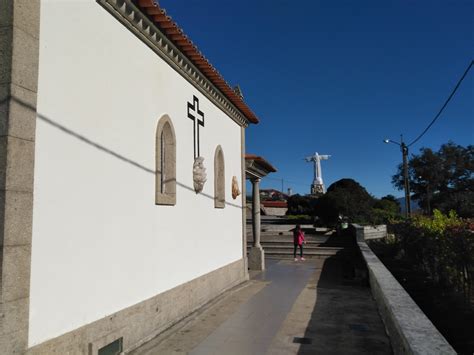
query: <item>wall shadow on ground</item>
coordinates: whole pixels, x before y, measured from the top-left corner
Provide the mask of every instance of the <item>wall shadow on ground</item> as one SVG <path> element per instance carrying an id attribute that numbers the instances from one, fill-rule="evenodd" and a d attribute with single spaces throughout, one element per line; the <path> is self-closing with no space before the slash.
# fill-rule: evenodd
<path id="1" fill-rule="evenodd" d="M 311 313 L 311 317 L 305 332 L 301 337 L 306 338 L 312 344 L 302 344 L 297 354 L 301 355 L 316 354 L 391 354 L 392 350 L 376 305 L 372 298 L 367 279 L 365 265 L 356 245 L 354 237 L 349 235 L 336 236 L 335 234 L 320 246 L 335 246 L 343 244 L 347 245 L 343 250 L 319 263 L 315 273 L 306 288 L 317 293 L 316 303 Z"/>

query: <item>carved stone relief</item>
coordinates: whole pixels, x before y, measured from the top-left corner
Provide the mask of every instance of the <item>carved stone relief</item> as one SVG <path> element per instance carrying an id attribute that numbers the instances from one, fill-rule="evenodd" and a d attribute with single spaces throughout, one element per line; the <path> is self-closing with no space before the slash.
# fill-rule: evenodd
<path id="1" fill-rule="evenodd" d="M 235 177 L 234 175 L 232 178 L 232 196 L 234 200 L 241 194 L 239 187 L 239 186 L 236 175 Z"/>
<path id="2" fill-rule="evenodd" d="M 197 193 L 198 193 L 202 192 L 204 185 L 207 180 L 206 168 L 205 168 L 203 163 L 204 159 L 203 157 L 196 157 L 193 166 L 193 178 L 194 188 L 196 192 Z"/>

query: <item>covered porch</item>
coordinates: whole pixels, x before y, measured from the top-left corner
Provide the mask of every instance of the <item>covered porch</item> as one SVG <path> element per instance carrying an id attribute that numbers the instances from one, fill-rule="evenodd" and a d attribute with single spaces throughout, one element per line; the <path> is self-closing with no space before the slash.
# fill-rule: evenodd
<path id="1" fill-rule="evenodd" d="M 260 183 L 261 179 L 269 174 L 278 171 L 270 163 L 263 158 L 259 156 L 251 154 L 246 154 L 245 158 L 246 168 L 246 179 L 251 181 L 252 187 L 252 226 L 253 242 L 248 255 L 248 266 L 250 270 L 265 270 L 265 262 L 264 251 L 260 243 L 261 223 Z"/>

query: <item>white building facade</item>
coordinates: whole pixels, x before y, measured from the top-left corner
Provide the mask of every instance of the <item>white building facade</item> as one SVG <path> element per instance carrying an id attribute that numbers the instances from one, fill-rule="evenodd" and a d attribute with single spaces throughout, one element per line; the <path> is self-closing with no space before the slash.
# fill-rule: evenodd
<path id="1" fill-rule="evenodd" d="M 209 70 L 210 65 L 158 5 L 152 1 L 112 0 L 47 0 L 26 2 L 14 0 L 12 6 L 12 43 L 14 48 L 23 21 L 29 16 L 38 19 L 24 31 L 38 46 L 23 49 L 33 57 L 32 72 L 14 71 L 24 54 L 13 51 L 7 104 L 24 108 L 25 114 L 9 110 L 1 120 L 8 121 L 4 196 L 23 193 L 27 203 L 19 209 L 30 209 L 15 231 L 7 226 L 14 221 L 4 212 L 2 305 L 8 314 L 1 330 L 0 347 L 20 353 L 97 354 L 110 343 L 126 352 L 147 341 L 224 291 L 248 279 L 245 246 L 245 165 L 244 160 L 245 126 L 258 121 L 236 92 L 229 88 L 217 72 Z M 28 147 L 13 157 L 9 153 L 17 138 L 13 129 L 18 126 Z M 24 187 L 9 186 L 9 181 L 19 181 L 9 172 L 17 165 L 22 176 L 29 176 Z M 23 286 L 16 296 L 25 302 L 17 304 L 8 285 L 9 279 L 16 280 Z M 202 158 L 205 171 L 200 171 L 202 190 L 196 187 L 197 174 L 193 169 L 197 157 Z M 31 121 L 32 111 L 36 119 L 29 131 L 21 128 L 21 120 Z M 34 84 L 22 94 L 22 74 Z M 232 194 L 232 180 L 237 180 L 241 194 L 237 197 Z M 24 250 L 16 266 L 7 264 L 8 260 Z M 22 236 L 24 249 L 15 249 L 15 240 Z M 14 203 L 4 197 L 4 211 Z"/>

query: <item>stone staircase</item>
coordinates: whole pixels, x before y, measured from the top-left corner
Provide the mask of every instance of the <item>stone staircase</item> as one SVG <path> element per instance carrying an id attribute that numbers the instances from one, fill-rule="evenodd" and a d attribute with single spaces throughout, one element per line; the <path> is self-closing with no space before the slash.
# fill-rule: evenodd
<path id="1" fill-rule="evenodd" d="M 356 245 L 353 237 L 346 235 L 338 236 L 334 233 L 326 235 L 322 234 L 306 234 L 306 243 L 304 246 L 304 258 L 350 257 L 357 255 Z M 261 232 L 261 244 L 265 252 L 265 257 L 269 258 L 286 259 L 293 258 L 293 237 L 291 233 Z M 247 234 L 247 251 L 252 246 L 253 240 L 252 233 Z"/>

